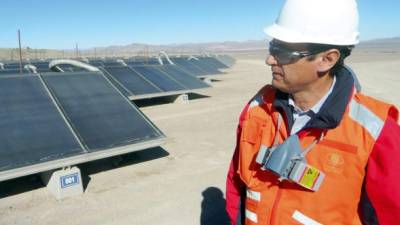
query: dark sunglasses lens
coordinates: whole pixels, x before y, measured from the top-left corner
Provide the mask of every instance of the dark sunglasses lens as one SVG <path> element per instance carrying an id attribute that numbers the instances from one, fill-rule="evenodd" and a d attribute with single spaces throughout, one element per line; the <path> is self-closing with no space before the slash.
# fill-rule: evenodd
<path id="1" fill-rule="evenodd" d="M 291 52 L 283 50 L 278 47 L 270 45 L 269 50 L 270 55 L 274 57 L 277 61 L 278 63 L 282 65 L 291 63 L 294 59 L 294 58 Z"/>

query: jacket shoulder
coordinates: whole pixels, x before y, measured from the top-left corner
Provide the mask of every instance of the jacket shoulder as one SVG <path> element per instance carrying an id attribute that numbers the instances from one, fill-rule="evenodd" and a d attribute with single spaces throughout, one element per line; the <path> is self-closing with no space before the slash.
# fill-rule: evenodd
<path id="1" fill-rule="evenodd" d="M 257 106 L 267 105 L 267 106 L 271 107 L 273 103 L 275 98 L 276 90 L 273 86 L 268 84 L 261 88 L 254 97 L 250 100 L 249 105 L 249 109 L 253 108 Z"/>
<path id="2" fill-rule="evenodd" d="M 396 121 L 398 121 L 399 115 L 399 110 L 393 105 L 370 96 L 368 96 L 362 93 L 357 93 L 354 98 L 356 101 L 364 106 L 377 116 L 384 121 L 389 117 L 395 120 Z"/>

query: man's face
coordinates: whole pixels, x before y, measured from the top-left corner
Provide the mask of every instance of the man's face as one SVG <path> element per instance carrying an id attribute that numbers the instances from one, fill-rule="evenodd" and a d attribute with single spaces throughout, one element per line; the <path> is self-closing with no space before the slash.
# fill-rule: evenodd
<path id="1" fill-rule="evenodd" d="M 271 54 L 267 57 L 266 62 L 271 68 L 273 78 L 272 83 L 273 86 L 283 92 L 291 94 L 309 89 L 318 79 L 318 74 L 317 65 L 318 57 L 313 60 L 307 60 L 307 57 L 302 57 L 301 53 L 306 53 L 303 55 L 310 55 L 307 44 L 299 43 L 287 43 L 275 40 L 269 44 L 275 48 L 270 48 Z M 296 53 L 300 53 L 301 56 L 294 54 L 294 57 L 289 60 L 292 52 Z"/>

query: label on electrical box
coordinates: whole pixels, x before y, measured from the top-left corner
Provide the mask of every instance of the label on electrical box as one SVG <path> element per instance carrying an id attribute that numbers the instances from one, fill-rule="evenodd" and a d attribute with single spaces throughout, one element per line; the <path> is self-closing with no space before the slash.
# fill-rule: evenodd
<path id="1" fill-rule="evenodd" d="M 60 177 L 61 188 L 66 188 L 74 185 L 79 184 L 79 175 L 78 173 L 75 173 L 66 175 Z"/>

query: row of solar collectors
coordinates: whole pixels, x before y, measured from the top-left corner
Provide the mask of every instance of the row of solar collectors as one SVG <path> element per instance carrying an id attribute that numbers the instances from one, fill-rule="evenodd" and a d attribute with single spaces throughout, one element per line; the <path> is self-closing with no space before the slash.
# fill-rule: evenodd
<path id="1" fill-rule="evenodd" d="M 93 160 L 160 145 L 166 136 L 156 127 L 125 97 L 112 84 L 105 75 L 97 71 L 80 73 L 52 73 L 22 76 L 18 75 L 0 76 L 0 181 Z"/>
<path id="2" fill-rule="evenodd" d="M 172 62 L 192 74 L 193 74 L 198 77 L 203 77 L 213 75 L 221 74 L 223 73 L 219 70 L 222 69 L 228 68 L 228 67 L 216 59 L 212 57 L 187 58 L 177 57 L 173 57 L 175 58 L 171 58 Z"/>
<path id="3" fill-rule="evenodd" d="M 176 57 L 172 58 L 172 62 L 177 65 L 183 70 L 187 73 L 197 77 L 203 77 L 212 75 L 221 74 L 220 69 L 228 68 L 234 64 L 234 59 L 229 56 L 218 56 L 218 58 L 212 57 L 196 57 L 198 58 Z M 141 59 L 128 59 L 125 63 L 129 66 L 152 65 L 160 65 L 158 58 L 143 58 Z M 97 67 L 105 67 L 120 66 L 124 64 L 116 60 L 106 60 L 94 59 L 89 61 L 89 65 L 90 64 Z M 6 74 L 19 73 L 19 63 L 11 63 L 5 65 L 5 70 L 0 70 L 0 74 Z M 33 62 L 28 64 L 34 65 L 37 69 L 37 72 L 49 72 L 51 71 L 48 66 L 48 62 Z M 62 65 L 58 67 L 60 67 L 63 71 L 74 72 L 82 71 L 82 69 L 75 67 L 66 65 Z M 26 73 L 31 73 L 31 71 L 24 69 L 23 72 Z M 168 64 L 168 62 L 164 62 L 164 64 Z"/>
<path id="4" fill-rule="evenodd" d="M 114 60 L 108 59 L 109 60 L 93 59 L 89 59 L 89 61 L 88 63 L 94 66 L 98 67 L 102 67 L 119 66 L 124 65 L 123 63 L 118 61 L 118 59 L 112 59 Z M 143 58 L 139 59 L 134 59 L 122 60 L 128 65 L 160 65 L 160 63 L 158 59 L 156 58 Z"/>
<path id="5" fill-rule="evenodd" d="M 225 69 L 229 67 L 217 59 L 213 57 L 199 57 L 195 58 L 179 57 L 174 57 L 170 60 L 182 69 L 191 74 L 197 77 L 201 77 L 219 74 L 223 73 L 219 69 Z M 160 61 L 156 58 L 150 58 L 146 59 L 125 60 L 125 63 L 129 66 L 152 65 L 160 65 Z M 89 63 L 94 66 L 103 67 L 120 66 L 122 62 L 114 61 L 91 60 Z M 165 65 L 170 63 L 164 60 L 163 63 Z"/>
<path id="6" fill-rule="evenodd" d="M 23 70 L 21 71 L 25 74 L 29 74 L 34 72 L 24 67 L 27 65 L 33 65 L 36 69 L 36 71 L 40 73 L 47 72 L 52 72 L 52 71 L 49 67 L 49 62 L 33 62 L 29 63 L 24 63 L 22 66 Z M 20 65 L 15 63 L 11 63 L 13 64 L 5 64 L 3 70 L 0 69 L 0 74 L 11 74 L 20 73 Z M 66 65 L 63 65 L 59 67 L 64 71 L 73 72 L 82 71 L 82 69 L 80 68 L 75 67 Z"/>
<path id="7" fill-rule="evenodd" d="M 181 69 L 175 65 L 163 65 L 161 66 L 117 66 L 103 67 L 101 69 L 110 79 L 121 92 L 127 97 L 132 100 L 137 99 L 175 94 L 186 93 L 191 90 L 209 87 L 209 85 L 204 82 Z"/>
<path id="8" fill-rule="evenodd" d="M 127 97 L 132 100 L 152 97 L 165 96 L 175 94 L 180 94 L 190 92 L 191 90 L 209 87 L 209 85 L 175 65 L 151 66 L 132 66 L 130 67 L 118 65 L 117 66 L 101 67 L 103 73 L 107 75 L 116 87 Z M 76 71 L 82 70 L 81 68 L 64 65 L 59 65 L 65 72 Z M 15 71 L 9 71 L 5 70 L 0 72 L 3 75 L 18 73 Z M 24 70 L 24 75 L 30 75 L 31 71 Z"/>

